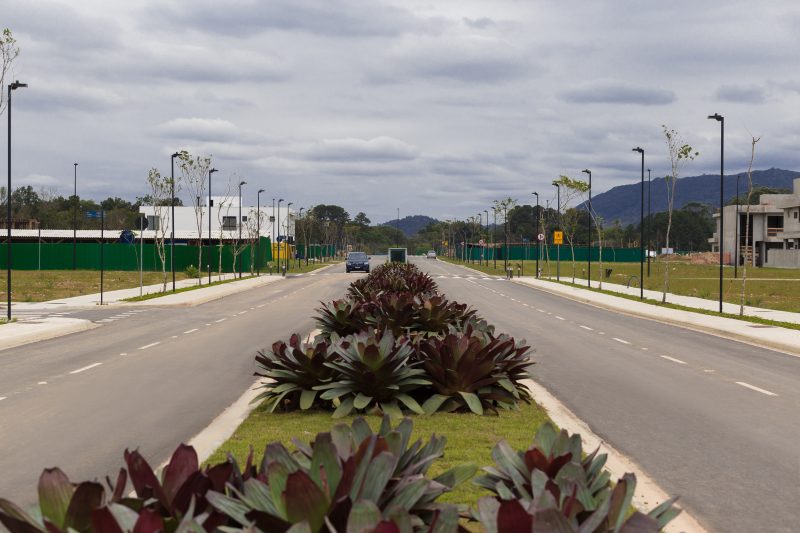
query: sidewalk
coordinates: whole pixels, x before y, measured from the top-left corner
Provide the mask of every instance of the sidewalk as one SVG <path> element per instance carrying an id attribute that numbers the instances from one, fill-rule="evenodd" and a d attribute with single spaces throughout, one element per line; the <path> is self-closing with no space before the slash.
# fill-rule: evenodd
<path id="1" fill-rule="evenodd" d="M 526 285 L 581 302 L 622 313 L 650 319 L 767 347 L 800 356 L 800 331 L 786 328 L 755 323 L 729 318 L 674 309 L 628 299 L 540 279 L 529 277 L 522 277 L 511 280 L 516 283 Z M 793 323 L 800 323 L 800 314 L 756 308 L 744 308 L 747 315 Z M 675 295 L 667 293 L 667 302 L 695 308 L 718 311 L 718 302 L 692 297 Z M 639 296 L 639 288 L 628 288 L 615 284 L 603 283 L 604 290 Z M 645 291 L 645 297 L 655 299 L 660 302 L 662 293 L 655 291 Z M 723 309 L 727 312 L 738 314 L 739 308 L 736 304 L 724 304 Z M 585 284 L 587 280 L 580 280 Z"/>

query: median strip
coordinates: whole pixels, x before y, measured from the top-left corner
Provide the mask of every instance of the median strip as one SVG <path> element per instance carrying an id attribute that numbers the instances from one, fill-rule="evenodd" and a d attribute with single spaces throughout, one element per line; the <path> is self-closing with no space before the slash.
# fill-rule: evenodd
<path id="1" fill-rule="evenodd" d="M 737 381 L 736 384 L 757 392 L 770 396 L 777 396 L 777 394 L 772 392 L 755 386 L 744 382 Z"/>
<path id="2" fill-rule="evenodd" d="M 98 362 L 97 362 L 75 370 L 74 370 L 68 373 L 71 374 L 77 374 L 88 370 L 94 368 L 103 364 L 104 363 Z"/>

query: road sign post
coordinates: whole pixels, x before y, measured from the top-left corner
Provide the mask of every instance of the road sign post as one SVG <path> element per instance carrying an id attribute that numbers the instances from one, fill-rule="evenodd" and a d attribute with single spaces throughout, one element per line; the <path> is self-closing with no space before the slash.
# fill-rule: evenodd
<path id="1" fill-rule="evenodd" d="M 553 241 L 557 246 L 557 281 L 560 281 L 560 248 L 563 243 L 563 231 L 554 231 Z"/>
<path id="2" fill-rule="evenodd" d="M 137 229 L 139 229 L 140 235 L 140 298 L 143 294 L 143 233 L 145 229 L 147 229 L 149 223 L 147 218 L 145 214 L 140 214 L 137 220 Z"/>
<path id="3" fill-rule="evenodd" d="M 104 284 L 104 210 L 99 211 L 86 211 L 86 218 L 94 219 L 95 218 L 100 218 L 101 224 L 100 256 L 100 305 L 103 306 Z"/>

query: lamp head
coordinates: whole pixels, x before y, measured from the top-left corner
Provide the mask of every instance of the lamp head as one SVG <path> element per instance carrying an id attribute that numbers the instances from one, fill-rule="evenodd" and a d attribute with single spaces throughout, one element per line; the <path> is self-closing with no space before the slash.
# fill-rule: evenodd
<path id="1" fill-rule="evenodd" d="M 171 155 L 171 159 L 172 157 L 173 159 L 179 156 L 180 154 L 180 152 L 176 152 Z"/>
<path id="2" fill-rule="evenodd" d="M 715 115 L 710 115 L 706 118 L 711 119 L 722 122 L 724 119 L 725 118 L 717 113 L 713 114 Z"/>
<path id="3" fill-rule="evenodd" d="M 29 86 L 25 83 L 22 83 L 17 80 L 9 85 L 9 89 L 11 90 L 15 90 L 19 88 L 25 88 Z"/>
<path id="4" fill-rule="evenodd" d="M 584 169 L 583 171 L 582 169 L 582 173 L 585 173 L 591 176 L 592 171 L 588 169 Z"/>
<path id="5" fill-rule="evenodd" d="M 260 189 L 256 192 L 259 194 L 263 193 L 264 192 L 266 191 L 264 189 Z"/>
<path id="6" fill-rule="evenodd" d="M 537 200 L 539 196 L 538 192 L 533 192 L 531 193 L 537 197 Z"/>
<path id="7" fill-rule="evenodd" d="M 242 181 L 239 183 L 239 187 L 240 187 L 246 184 L 248 182 L 244 181 Z"/>
<path id="8" fill-rule="evenodd" d="M 285 200 L 281 198 L 281 199 L 278 200 L 278 203 L 282 202 Z"/>
<path id="9" fill-rule="evenodd" d="M 211 168 L 209 171 L 209 175 L 213 173 L 214 173 L 219 171 L 215 168 Z"/>
<path id="10" fill-rule="evenodd" d="M 636 147 L 631 150 L 639 153 L 644 154 L 644 150 L 640 147 Z"/>
<path id="11" fill-rule="evenodd" d="M 293 205 L 293 202 L 288 202 L 287 207 Z"/>

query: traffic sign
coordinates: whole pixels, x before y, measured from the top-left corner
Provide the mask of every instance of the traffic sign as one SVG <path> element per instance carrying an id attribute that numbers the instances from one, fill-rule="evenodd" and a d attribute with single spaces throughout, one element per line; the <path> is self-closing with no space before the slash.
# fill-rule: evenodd
<path id="1" fill-rule="evenodd" d="M 554 235 L 553 242 L 554 244 L 559 245 L 563 244 L 563 232 L 561 231 L 554 231 Z"/>
<path id="2" fill-rule="evenodd" d="M 538 240 L 540 241 L 544 241 L 545 235 L 541 233 L 539 233 L 537 237 Z"/>
<path id="3" fill-rule="evenodd" d="M 87 211 L 86 214 L 86 218 L 101 218 L 102 216 L 102 212 L 100 211 Z"/>
<path id="4" fill-rule="evenodd" d="M 142 231 L 148 228 L 149 223 L 147 218 L 145 214 L 140 214 L 137 219 L 136 222 L 136 228 Z"/>

